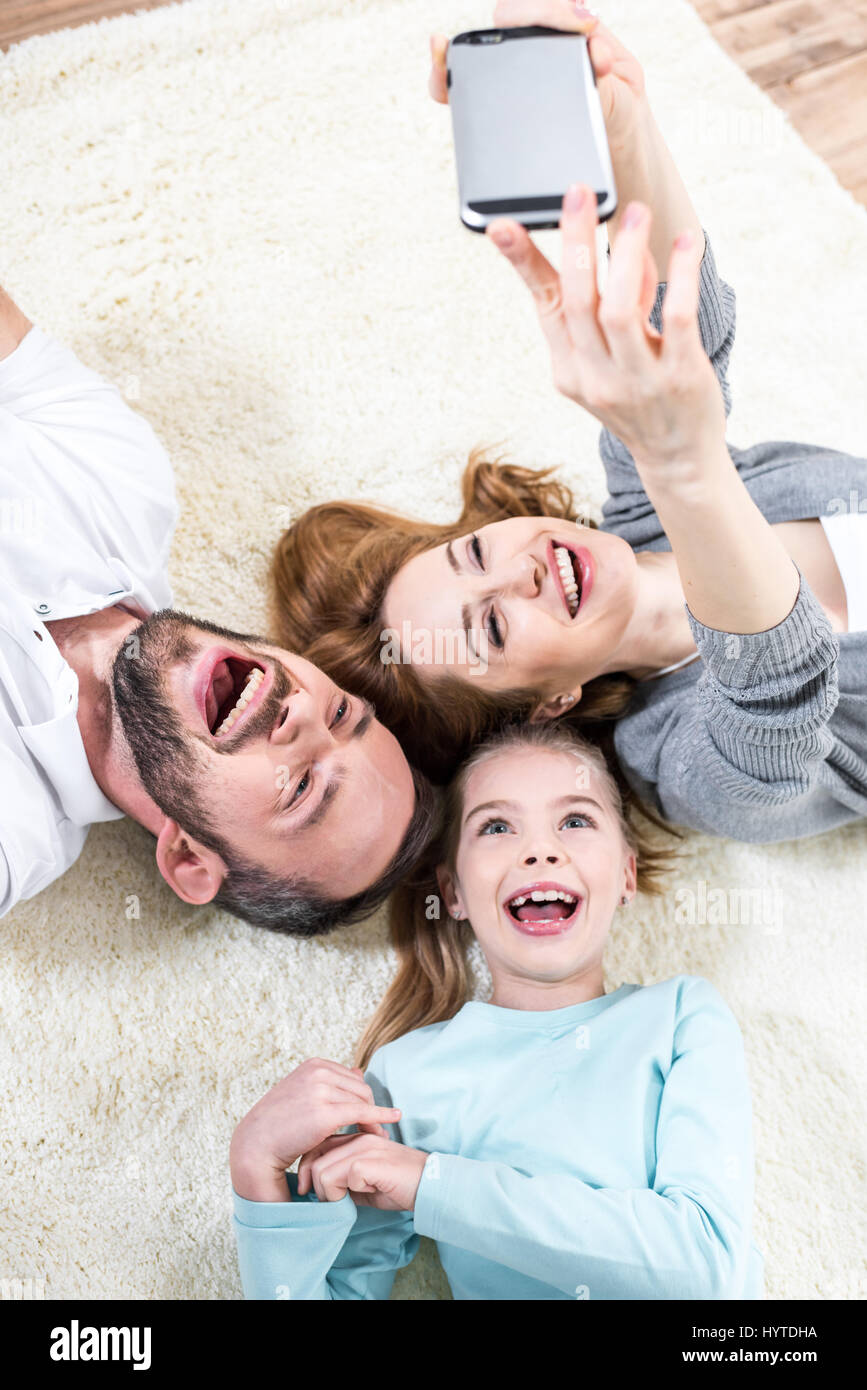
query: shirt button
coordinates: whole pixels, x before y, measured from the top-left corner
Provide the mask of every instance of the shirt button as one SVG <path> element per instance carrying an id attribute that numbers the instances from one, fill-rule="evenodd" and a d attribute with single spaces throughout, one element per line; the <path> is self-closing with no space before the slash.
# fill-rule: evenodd
<path id="1" fill-rule="evenodd" d="M 41 614 L 45 614 L 51 611 L 50 606 L 46 603 L 43 603 L 35 605 L 35 611 Z"/>

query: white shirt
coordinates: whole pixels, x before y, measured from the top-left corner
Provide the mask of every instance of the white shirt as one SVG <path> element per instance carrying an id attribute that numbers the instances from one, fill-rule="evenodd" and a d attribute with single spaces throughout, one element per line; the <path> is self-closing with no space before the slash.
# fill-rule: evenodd
<path id="1" fill-rule="evenodd" d="M 116 389 L 35 325 L 12 353 L 0 361 L 0 916 L 21 899 L 35 895 L 78 858 L 90 824 L 124 814 L 104 797 L 90 770 L 77 721 L 78 680 L 44 625 L 46 621 L 92 613 L 117 604 L 142 616 L 172 603 L 166 568 L 177 508 L 171 463 L 149 425 L 131 410 Z"/>
<path id="2" fill-rule="evenodd" d="M 836 561 L 846 595 L 848 619 L 847 628 L 849 632 L 861 631 L 867 628 L 867 512 L 848 512 L 821 516 L 820 520 Z"/>

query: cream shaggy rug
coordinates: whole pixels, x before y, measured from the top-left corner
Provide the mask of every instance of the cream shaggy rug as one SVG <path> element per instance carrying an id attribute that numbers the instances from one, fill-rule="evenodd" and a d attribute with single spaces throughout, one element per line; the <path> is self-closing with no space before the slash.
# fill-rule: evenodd
<path id="1" fill-rule="evenodd" d="M 427 33 L 488 26 L 489 4 L 411 0 L 191 0 L 186 4 L 30 40 L 0 58 L 4 185 L 0 276 L 28 315 L 117 382 L 159 432 L 176 464 L 183 511 L 171 562 L 177 603 L 246 631 L 265 625 L 265 566 L 280 528 L 311 501 L 361 495 L 446 518 L 454 512 L 460 468 L 471 445 L 504 439 L 517 461 L 560 464 L 593 510 L 604 500 L 595 421 L 555 394 L 530 300 L 494 249 L 459 226 L 448 112 L 427 98 Z M 158 881 L 148 838 L 129 822 L 94 829 L 81 860 L 60 882 L 2 922 L 2 1275 L 43 1281 L 47 1298 L 239 1299 L 231 1216 L 227 1147 L 235 1122 L 269 1085 L 311 1054 L 345 1061 L 391 970 L 382 918 L 308 945 L 257 932 L 216 912 L 187 910 Z M 863 1297 L 863 1076 L 867 825 L 805 843 L 760 849 L 695 837 L 667 902 L 643 903 L 625 919 L 608 953 L 609 988 L 691 972 L 711 978 L 731 1004 L 747 1036 L 758 1147 L 756 1226 L 771 1298 Z M 685 0 L 605 0 L 604 18 L 643 61 L 656 111 L 739 303 L 729 439 L 742 446 L 767 437 L 809 440 L 861 453 L 867 445 L 863 374 L 867 350 L 867 215 L 719 47 Z M 780 918 L 725 927 L 678 922 L 676 889 L 699 892 L 773 888 Z M 449 1297 L 433 1248 L 427 1241 L 412 1267 L 397 1277 L 395 1298 Z"/>

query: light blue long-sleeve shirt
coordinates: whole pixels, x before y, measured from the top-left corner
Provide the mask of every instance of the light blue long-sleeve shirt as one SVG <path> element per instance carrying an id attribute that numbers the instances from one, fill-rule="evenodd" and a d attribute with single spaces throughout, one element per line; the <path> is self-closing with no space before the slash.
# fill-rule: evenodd
<path id="1" fill-rule="evenodd" d="M 680 976 L 648 987 L 626 984 L 604 997 L 549 1011 L 520 1011 L 469 1001 L 453 1019 L 416 1030 L 376 1050 L 365 1075 L 379 1104 L 400 1107 L 402 1116 L 391 1137 L 428 1153 L 413 1212 L 389 1212 L 356 1205 L 349 1194 L 336 1203 L 298 1196 L 296 1175 L 286 1175 L 292 1201 L 256 1203 L 234 1194 L 234 1222 L 244 1294 L 251 1299 L 387 1299 L 397 1270 L 413 1259 L 421 1234 L 433 1238 L 455 1299 L 738 1299 L 762 1297 L 762 1259 L 751 1238 L 753 1171 L 750 1099 L 741 1034 L 731 1012 L 711 983 L 696 977 Z"/>

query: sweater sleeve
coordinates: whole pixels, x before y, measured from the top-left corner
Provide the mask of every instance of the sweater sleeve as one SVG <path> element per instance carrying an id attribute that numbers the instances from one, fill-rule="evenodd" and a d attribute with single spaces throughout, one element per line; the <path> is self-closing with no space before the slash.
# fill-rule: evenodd
<path id="1" fill-rule="evenodd" d="M 656 792 L 661 810 L 673 823 L 687 823 L 714 833 L 738 836 L 739 816 L 744 806 L 781 806 L 808 795 L 816 785 L 834 739 L 828 727 L 839 698 L 838 671 L 839 646 L 824 612 L 802 575 L 797 599 L 789 615 L 777 627 L 755 634 L 733 634 L 706 627 L 687 610 L 689 623 L 702 659 L 702 672 L 665 742 L 659 766 Z"/>
<path id="2" fill-rule="evenodd" d="M 600 453 L 606 472 L 608 496 L 603 506 L 603 529 L 616 531 L 635 546 L 647 540 L 641 523 L 655 515 L 631 454 L 624 444 L 606 428 L 602 430 L 599 443 Z M 710 241 L 705 230 L 705 247 L 699 273 L 698 321 L 702 346 L 715 369 L 722 393 L 727 417 L 731 408 L 731 392 L 727 376 L 727 368 L 735 336 L 736 316 L 735 292 L 718 274 Z M 660 282 L 649 318 L 653 327 L 662 332 L 662 307 L 668 282 Z M 658 523 L 652 528 L 654 533 L 659 529 Z"/>
<path id="3" fill-rule="evenodd" d="M 683 982 L 675 1025 L 671 1064 L 664 1085 L 656 1127 L 656 1168 L 652 1186 L 641 1189 L 594 1188 L 567 1172 L 530 1176 L 506 1164 L 438 1153 L 427 1160 L 416 1200 L 415 1231 L 536 1278 L 572 1297 L 596 1299 L 713 1299 L 742 1297 L 751 1253 L 752 1167 L 751 1108 L 741 1035 L 732 1014 L 713 987 L 702 979 L 688 978 Z"/>
<path id="4" fill-rule="evenodd" d="M 339 1202 L 320 1202 L 314 1197 L 297 1197 L 297 1175 L 288 1173 L 291 1202 L 250 1202 L 233 1192 L 234 1212 L 233 1220 L 244 1298 L 255 1300 L 388 1300 L 396 1271 L 411 1261 L 419 1242 L 414 1233 L 412 1213 L 384 1211 L 369 1207 L 357 1208 L 348 1193 Z"/>
<path id="5" fill-rule="evenodd" d="M 234 1215 L 233 1219 L 244 1298 L 259 1300 L 388 1300 L 396 1271 L 411 1262 L 420 1242 L 414 1231 L 412 1212 L 388 1211 L 356 1205 L 348 1193 L 338 1202 L 319 1202 L 314 1193 L 298 1197 L 296 1173 L 286 1173 L 291 1200 L 287 1202 L 256 1202 L 242 1198 L 233 1190 Z M 376 1105 L 391 1106 L 390 1092 L 370 1070 L 364 1077 L 373 1090 Z"/>

